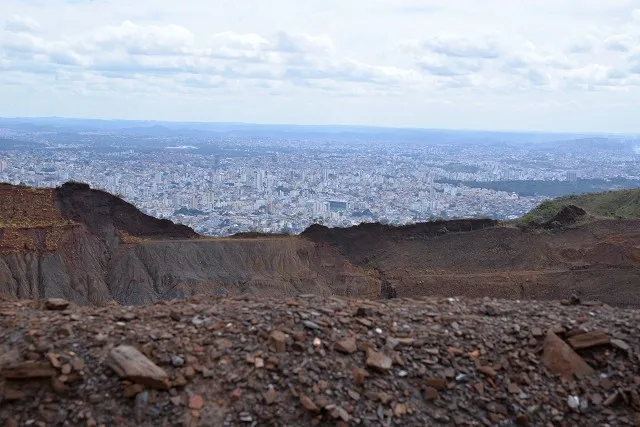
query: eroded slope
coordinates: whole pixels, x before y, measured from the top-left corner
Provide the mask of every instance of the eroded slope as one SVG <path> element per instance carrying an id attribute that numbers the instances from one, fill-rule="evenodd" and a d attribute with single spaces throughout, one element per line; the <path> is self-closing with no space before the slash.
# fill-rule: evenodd
<path id="1" fill-rule="evenodd" d="M 305 294 L 356 296 L 375 299 L 422 295 L 497 297 L 517 299 L 563 299 L 575 293 L 585 300 L 594 299 L 618 306 L 640 306 L 640 220 L 601 220 L 564 223 L 555 220 L 552 227 L 518 227 L 489 220 L 468 220 L 444 221 L 397 227 L 378 224 L 365 224 L 345 229 L 329 229 L 315 224 L 300 236 L 245 236 L 221 239 L 203 238 L 187 227 L 147 216 L 119 198 L 81 184 L 66 184 L 57 190 L 43 190 L 0 185 L 0 293 L 16 299 L 62 297 L 81 304 L 105 304 L 112 300 L 122 304 L 147 304 L 163 299 L 190 297 L 196 295 L 237 295 L 246 293 L 265 296 L 290 296 Z"/>

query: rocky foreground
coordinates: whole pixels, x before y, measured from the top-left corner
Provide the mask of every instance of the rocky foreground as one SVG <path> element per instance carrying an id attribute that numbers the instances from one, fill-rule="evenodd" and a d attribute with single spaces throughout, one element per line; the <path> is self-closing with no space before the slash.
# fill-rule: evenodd
<path id="1" fill-rule="evenodd" d="M 373 301 L 302 296 L 292 299 L 229 298 L 166 302 L 144 307 L 75 307 L 62 300 L 0 303 L 0 422 L 5 426 L 174 426 L 230 426 L 385 425 L 421 426 L 440 425 L 640 426 L 640 311 L 616 309 L 603 305 L 476 300 L 437 299 Z"/>

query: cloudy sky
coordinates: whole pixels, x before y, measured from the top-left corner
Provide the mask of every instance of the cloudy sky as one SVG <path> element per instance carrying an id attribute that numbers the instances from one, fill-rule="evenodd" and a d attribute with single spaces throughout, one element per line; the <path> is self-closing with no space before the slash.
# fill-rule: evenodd
<path id="1" fill-rule="evenodd" d="M 441 128 L 640 132 L 640 0 L 158 0 L 0 0 L 0 116 L 52 116 L 195 121 L 235 121 L 265 123 L 360 124 Z"/>

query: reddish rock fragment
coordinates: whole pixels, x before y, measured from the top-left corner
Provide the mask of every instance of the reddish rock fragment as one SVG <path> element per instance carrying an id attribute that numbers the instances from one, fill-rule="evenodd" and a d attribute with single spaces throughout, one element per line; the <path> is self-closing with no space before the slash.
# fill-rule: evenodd
<path id="1" fill-rule="evenodd" d="M 492 367 L 488 366 L 482 366 L 478 368 L 479 372 L 486 376 L 491 378 L 495 378 L 497 375 L 497 373 Z"/>
<path id="2" fill-rule="evenodd" d="M 603 403 L 603 406 L 608 407 L 606 406 L 610 406 L 617 401 L 620 396 L 620 392 L 616 391 L 605 399 Z"/>
<path id="3" fill-rule="evenodd" d="M 357 350 L 357 345 L 355 336 L 351 336 L 343 339 L 335 343 L 335 349 L 340 352 L 347 354 L 354 354 Z"/>
<path id="4" fill-rule="evenodd" d="M 74 358 L 71 365 L 76 372 L 79 372 L 83 370 L 85 366 L 85 363 L 83 359 L 79 358 Z"/>
<path id="5" fill-rule="evenodd" d="M 513 382 L 509 382 L 508 387 L 508 389 L 509 393 L 514 394 L 520 394 L 522 391 L 519 386 L 515 383 Z"/>
<path id="6" fill-rule="evenodd" d="M 354 383 L 356 386 L 360 386 L 364 384 L 365 379 L 368 375 L 368 374 L 364 369 L 360 368 L 355 368 L 353 372 L 354 379 Z"/>
<path id="7" fill-rule="evenodd" d="M 554 333 L 549 331 L 543 344 L 543 353 L 541 357 L 541 361 L 549 370 L 570 380 L 574 374 L 580 376 L 592 374 L 594 370 L 567 344 Z"/>
<path id="8" fill-rule="evenodd" d="M 394 415 L 398 417 L 401 417 L 407 413 L 407 405 L 404 403 L 397 403 L 394 409 Z"/>
<path id="9" fill-rule="evenodd" d="M 270 387 L 263 395 L 265 402 L 269 405 L 273 404 L 276 400 L 277 398 L 277 394 L 276 390 L 272 387 Z"/>
<path id="10" fill-rule="evenodd" d="M 186 379 L 193 379 L 195 376 L 196 375 L 195 370 L 192 366 L 187 366 L 184 370 L 184 375 Z"/>
<path id="11" fill-rule="evenodd" d="M 426 381 L 427 386 L 433 388 L 437 390 L 442 390 L 446 388 L 447 384 L 445 379 L 436 377 L 428 377 Z"/>
<path id="12" fill-rule="evenodd" d="M 24 399 L 26 397 L 26 393 L 24 391 L 18 390 L 11 388 L 5 388 L 3 394 L 2 394 L 4 401 L 8 402 L 11 401 L 15 401 Z"/>
<path id="13" fill-rule="evenodd" d="M 239 388 L 237 388 L 232 391 L 231 396 L 232 400 L 237 401 L 238 399 L 239 401 L 242 394 L 242 390 Z"/>
<path id="14" fill-rule="evenodd" d="M 320 408 L 307 396 L 303 394 L 300 394 L 300 402 L 303 407 L 307 410 L 311 412 L 320 412 Z"/>
<path id="15" fill-rule="evenodd" d="M 156 365 L 136 349 L 130 346 L 122 345 L 111 350 L 106 361 L 107 365 L 113 369 L 119 376 L 134 382 L 156 388 L 161 389 L 165 389 L 169 388 L 169 384 L 168 377 L 165 371 Z"/>
<path id="16" fill-rule="evenodd" d="M 54 376 L 57 372 L 49 363 L 45 363 L 29 361 L 22 363 L 3 367 L 0 373 L 4 378 L 15 380 L 38 378 L 45 378 Z"/>
<path id="17" fill-rule="evenodd" d="M 572 348 L 576 350 L 589 348 L 591 347 L 609 344 L 610 338 L 606 333 L 598 331 L 594 332 L 591 332 L 575 335 L 568 338 L 567 340 L 569 344 Z"/>
<path id="18" fill-rule="evenodd" d="M 198 395 L 194 395 L 189 398 L 188 405 L 189 409 L 198 410 L 202 409 L 204 405 L 204 400 L 202 396 Z"/>
<path id="19" fill-rule="evenodd" d="M 70 304 L 70 302 L 66 300 L 58 298 L 50 298 L 45 301 L 45 306 L 46 310 L 56 311 L 60 311 L 64 310 L 68 308 Z"/>
<path id="20" fill-rule="evenodd" d="M 433 387 L 430 386 L 426 388 L 425 393 L 425 398 L 427 401 L 431 401 L 438 400 L 439 398 L 439 393 L 437 389 Z"/>
<path id="21" fill-rule="evenodd" d="M 393 361 L 392 359 L 382 353 L 377 352 L 368 347 L 367 352 L 366 366 L 379 371 L 386 371 L 391 369 Z"/>
<path id="22" fill-rule="evenodd" d="M 286 350 L 286 335 L 282 332 L 278 330 L 273 330 L 269 336 L 269 344 L 276 352 L 280 353 L 284 353 Z"/>

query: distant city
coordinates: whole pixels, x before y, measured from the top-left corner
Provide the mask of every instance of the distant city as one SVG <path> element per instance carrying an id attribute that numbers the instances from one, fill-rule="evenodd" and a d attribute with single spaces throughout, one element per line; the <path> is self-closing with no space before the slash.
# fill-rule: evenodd
<path id="1" fill-rule="evenodd" d="M 586 135 L 486 132 L 350 127 L 138 122 L 59 119 L 0 119 L 0 182 L 52 188 L 72 179 L 118 195 L 148 214 L 186 224 L 207 235 L 224 236 L 240 232 L 299 233 L 314 222 L 338 228 L 374 221 L 400 225 L 439 218 L 484 217 L 515 220 L 546 199 L 565 194 L 640 187 L 640 137 L 632 135 Z"/>

